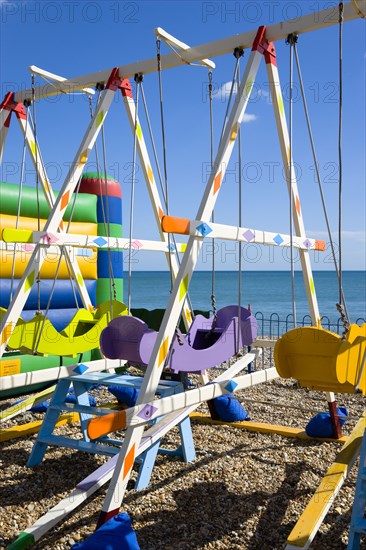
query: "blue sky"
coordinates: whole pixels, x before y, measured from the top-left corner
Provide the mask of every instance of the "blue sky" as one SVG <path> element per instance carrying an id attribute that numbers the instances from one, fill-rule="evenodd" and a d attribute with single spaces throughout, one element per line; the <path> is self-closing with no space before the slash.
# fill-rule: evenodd
<path id="1" fill-rule="evenodd" d="M 28 66 L 33 64 L 65 77 L 73 77 L 156 56 L 154 28 L 159 26 L 186 43 L 193 46 L 334 5 L 330 2 L 283 1 L 271 2 L 192 2 L 42 1 L 17 2 L 0 0 L 1 18 L 1 94 L 30 86 L 31 82 Z M 170 214 L 194 219 L 207 179 L 210 154 L 209 131 L 209 106 L 207 98 L 207 69 L 186 66 L 164 72 L 163 76 Z M 344 24 L 343 237 L 343 269 L 365 269 L 365 51 L 365 22 L 360 19 Z M 289 234 L 289 206 L 273 112 L 268 92 L 267 74 L 262 64 L 242 129 L 243 194 L 242 213 L 244 226 Z M 331 225 L 337 238 L 338 214 L 338 27 L 333 27 L 300 36 L 298 49 L 319 163 Z M 40 146 L 54 189 L 60 188 L 89 120 L 88 102 L 82 94 L 53 98 L 37 102 L 37 125 Z M 307 236 L 328 240 L 299 91 L 298 80 L 295 72 L 294 93 L 294 156 Z M 109 172 L 122 183 L 124 201 L 123 212 L 125 235 L 128 235 L 133 140 L 122 102 L 118 95 L 109 113 L 106 123 L 107 164 Z M 214 58 L 216 65 L 213 77 L 215 142 L 217 146 L 227 102 L 227 90 L 233 74 L 235 58 L 231 55 Z M 217 204 L 216 222 L 238 224 L 238 153 L 236 148 Z M 137 169 L 133 238 L 158 238 L 157 232 L 144 181 Z M 281 249 L 251 246 L 243 249 L 244 269 L 290 269 L 289 258 Z M 19 183 L 22 140 L 15 120 L 8 135 L 1 176 L 4 181 Z M 144 86 L 161 165 L 162 155 L 157 75 L 145 76 Z M 289 94 L 289 47 L 279 41 L 276 45 L 280 78 L 287 109 Z M 217 243 L 217 269 L 237 269 L 237 257 L 234 242 Z M 165 258 L 160 253 L 140 253 L 134 269 L 166 269 Z M 332 259 L 328 250 L 325 254 L 312 254 L 313 269 L 332 269 Z M 208 242 L 203 248 L 199 269 L 211 269 L 211 248 Z M 30 159 L 26 157 L 25 184 L 34 185 L 35 178 Z M 248 56 L 247 51 L 242 61 L 242 72 Z M 95 168 L 94 157 L 86 168 Z M 162 53 L 168 53 L 168 48 L 162 43 Z"/>

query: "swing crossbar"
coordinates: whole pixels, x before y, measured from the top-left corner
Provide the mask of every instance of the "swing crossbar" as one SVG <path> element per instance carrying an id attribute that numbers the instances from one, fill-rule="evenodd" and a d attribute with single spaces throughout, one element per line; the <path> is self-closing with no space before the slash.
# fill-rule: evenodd
<path id="1" fill-rule="evenodd" d="M 177 67 L 189 63 L 198 62 L 208 58 L 232 53 L 237 46 L 246 49 L 251 49 L 258 30 L 253 30 L 248 32 L 238 34 L 187 49 L 184 53 L 184 60 L 173 53 L 162 56 L 161 61 L 161 69 L 167 69 Z M 338 24 L 339 20 L 337 6 L 333 6 L 324 10 L 305 15 L 298 18 L 270 25 L 266 29 L 266 37 L 269 42 L 273 42 L 286 39 L 288 35 L 293 33 L 302 34 Z M 49 85 L 34 87 L 34 100 L 67 93 L 71 93 L 87 87 L 92 87 L 99 83 L 106 83 L 111 73 L 111 68 L 101 71 L 66 80 L 55 84 L 55 88 Z M 147 74 L 157 72 L 156 57 L 120 66 L 119 73 L 124 78 L 132 78 L 136 73 Z M 352 1 L 344 4 L 343 21 L 350 21 L 366 15 L 364 0 L 359 0 L 358 10 Z M 32 88 L 14 93 L 14 102 L 20 102 L 32 98 Z"/>
<path id="2" fill-rule="evenodd" d="M 267 245 L 287 247 L 292 246 L 304 250 L 309 250 L 326 251 L 326 241 L 315 239 L 310 239 L 306 237 L 295 236 L 291 239 L 289 235 L 242 227 L 219 224 L 210 222 L 208 223 L 201 220 L 192 220 L 170 216 L 164 216 L 162 220 L 162 227 L 164 232 L 190 235 L 198 238 L 207 237 L 214 239 L 220 238 L 220 239 Z"/>

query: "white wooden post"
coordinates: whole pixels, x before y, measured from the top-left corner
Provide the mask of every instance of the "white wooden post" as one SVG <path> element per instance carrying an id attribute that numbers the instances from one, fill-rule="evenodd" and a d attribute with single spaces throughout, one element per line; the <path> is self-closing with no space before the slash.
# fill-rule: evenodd
<path id="1" fill-rule="evenodd" d="M 24 116 L 20 111 L 16 111 L 16 115 L 30 155 L 40 182 L 48 205 L 51 212 L 56 200 L 56 199 L 46 173 L 39 147 L 30 124 L 26 122 L 26 114 L 23 108 Z M 75 256 L 70 248 L 64 247 L 64 253 L 65 259 L 68 265 L 80 294 L 83 304 L 86 309 L 94 309 L 81 273 L 80 268 Z M 63 222 L 60 222 L 59 231 L 63 234 Z M 69 196 L 71 201 L 72 195 Z"/>
<path id="2" fill-rule="evenodd" d="M 171 265 L 173 281 L 177 275 L 179 267 L 176 255 L 179 251 L 169 250 L 169 240 L 167 234 L 163 232 L 161 225 L 161 221 L 165 213 L 165 209 L 162 204 L 157 186 L 142 130 L 138 116 L 136 117 L 136 107 L 132 96 L 126 95 L 122 89 L 122 94 L 132 132 L 135 132 L 135 120 L 136 122 L 136 143 L 141 167 L 144 177 L 152 206 L 161 241 L 166 244 L 166 259 L 170 268 Z M 193 321 L 193 312 L 186 300 L 183 310 L 183 318 L 187 331 Z"/>
<path id="3" fill-rule="evenodd" d="M 70 198 L 76 187 L 85 165 L 96 140 L 114 96 L 116 90 L 123 84 L 119 76 L 118 69 L 114 69 L 111 74 L 102 98 L 87 129 L 83 139 L 60 192 L 55 202 L 44 229 L 45 232 L 56 232 L 62 220 L 63 215 L 69 202 Z M 35 278 L 43 263 L 44 259 L 41 254 L 41 245 L 37 244 L 16 291 L 10 308 L 5 315 L 1 323 L 0 342 L 0 357 L 4 352 L 8 341 L 13 331 L 34 282 Z M 78 283 L 84 284 L 82 280 Z"/>
<path id="4" fill-rule="evenodd" d="M 292 196 L 292 206 L 293 218 L 296 234 L 299 237 L 305 242 L 307 238 L 306 236 L 297 184 L 296 177 L 294 170 L 290 170 L 291 163 L 293 166 L 293 161 L 290 157 L 290 150 L 288 130 L 278 70 L 276 64 L 276 59 L 274 45 L 272 44 L 273 50 L 272 55 L 266 53 L 266 66 L 270 85 L 270 89 L 276 120 L 278 134 L 289 195 Z M 313 326 L 320 326 L 320 317 L 310 259 L 308 250 L 300 249 L 299 251 L 306 292 Z M 292 183 L 290 179 L 292 173 Z"/>
<path id="5" fill-rule="evenodd" d="M 170 298 L 144 378 L 136 405 L 147 403 L 153 399 L 177 324 L 188 289 L 191 276 L 197 262 L 203 240 L 191 235 L 171 293 Z M 238 129 L 244 114 L 258 69 L 262 55 L 260 49 L 264 36 L 265 28 L 261 27 L 258 32 L 230 116 L 223 135 L 213 168 L 202 199 L 196 218 L 209 221 L 216 202 L 225 172 L 237 137 Z M 109 518 L 117 514 L 127 486 L 140 442 L 145 428 L 139 426 L 127 429 L 124 440 L 99 520 L 98 525 L 105 523 Z"/>

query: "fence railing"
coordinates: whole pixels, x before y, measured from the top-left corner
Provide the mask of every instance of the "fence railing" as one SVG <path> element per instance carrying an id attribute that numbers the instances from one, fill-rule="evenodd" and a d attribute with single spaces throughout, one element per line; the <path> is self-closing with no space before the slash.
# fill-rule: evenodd
<path id="1" fill-rule="evenodd" d="M 272 313 L 267 319 L 262 312 L 259 311 L 254 314 L 258 325 L 258 336 L 261 337 L 278 338 L 291 329 L 295 328 L 293 314 L 288 314 L 285 319 L 281 319 L 278 313 Z M 328 316 L 322 316 L 322 327 L 337 334 L 341 334 L 343 331 L 343 324 L 340 317 L 336 322 L 331 322 Z M 310 315 L 305 315 L 301 320 L 297 319 L 297 327 L 311 326 L 311 319 Z M 359 317 L 355 323 L 360 325 L 366 322 L 365 318 Z"/>

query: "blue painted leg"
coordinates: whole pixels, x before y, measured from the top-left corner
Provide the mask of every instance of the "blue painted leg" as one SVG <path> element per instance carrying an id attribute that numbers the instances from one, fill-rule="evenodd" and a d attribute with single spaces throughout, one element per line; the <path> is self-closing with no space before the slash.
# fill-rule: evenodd
<path id="1" fill-rule="evenodd" d="M 179 425 L 179 429 L 182 446 L 182 451 L 183 457 L 185 462 L 190 462 L 194 461 L 196 457 L 194 444 L 192 431 L 191 426 L 190 418 L 187 416 Z"/>
<path id="2" fill-rule="evenodd" d="M 53 405 L 62 405 L 64 402 L 70 386 L 70 381 L 66 379 L 59 381 L 57 385 L 44 419 L 36 440 L 27 463 L 27 467 L 33 467 L 41 463 L 43 459 L 48 446 L 46 439 L 52 434 L 61 412 L 61 411 L 53 408 Z"/>
<path id="3" fill-rule="evenodd" d="M 149 484 L 156 458 L 159 448 L 160 443 L 160 439 L 152 445 L 142 456 L 142 463 L 140 467 L 135 487 L 136 490 L 142 490 L 146 488 Z"/>
<path id="4" fill-rule="evenodd" d="M 347 550 L 360 550 L 361 535 L 366 535 L 366 521 L 365 517 L 366 501 L 366 430 L 365 430 L 362 441 L 360 455 L 360 462 L 352 511 L 350 530 Z"/>

